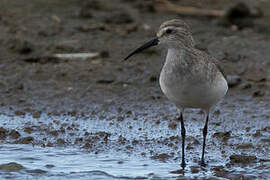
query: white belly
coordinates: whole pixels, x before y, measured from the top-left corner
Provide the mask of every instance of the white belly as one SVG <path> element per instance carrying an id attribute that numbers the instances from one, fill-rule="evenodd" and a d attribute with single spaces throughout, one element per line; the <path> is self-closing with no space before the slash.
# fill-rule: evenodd
<path id="1" fill-rule="evenodd" d="M 161 74 L 160 79 L 160 86 L 163 92 L 168 98 L 170 100 L 174 103 L 175 103 L 177 107 L 186 108 L 199 108 L 208 109 L 215 105 L 218 101 L 224 97 L 228 89 L 227 81 L 225 79 L 221 74 L 213 83 L 195 83 L 187 81 L 185 82 L 180 82 L 175 79 L 173 79 L 173 77 L 171 82 L 167 82 L 165 81 L 171 78 L 164 78 L 164 74 Z"/>

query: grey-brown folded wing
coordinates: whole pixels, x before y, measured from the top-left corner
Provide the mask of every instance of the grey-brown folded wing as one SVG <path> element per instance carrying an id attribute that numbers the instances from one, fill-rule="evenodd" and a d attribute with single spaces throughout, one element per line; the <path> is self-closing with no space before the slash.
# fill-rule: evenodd
<path id="1" fill-rule="evenodd" d="M 209 60 L 215 64 L 218 69 L 222 74 L 227 81 L 227 77 L 223 69 L 222 68 L 220 61 L 219 61 L 213 57 L 212 58 L 210 55 Z"/>

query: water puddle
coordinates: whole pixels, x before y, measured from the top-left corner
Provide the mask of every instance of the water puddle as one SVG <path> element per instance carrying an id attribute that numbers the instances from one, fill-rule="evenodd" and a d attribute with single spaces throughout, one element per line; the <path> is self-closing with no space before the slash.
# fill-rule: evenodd
<path id="1" fill-rule="evenodd" d="M 13 172 L 11 171 L 0 171 L 0 178 L 8 178 L 17 179 L 35 177 L 43 177 L 43 179 L 51 179 L 55 178 L 68 179 L 72 178 L 87 179 L 90 177 L 94 179 L 120 179 L 118 178 L 127 179 L 142 179 L 150 177 L 161 177 L 163 178 L 175 177 L 179 176 L 168 172 L 175 169 L 176 171 L 179 164 L 171 162 L 172 163 L 164 163 L 157 161 L 153 161 L 145 159 L 125 156 L 121 156 L 114 154 L 109 154 L 95 155 L 83 152 L 81 149 L 67 147 L 63 148 L 48 148 L 34 147 L 30 145 L 11 145 L 5 144 L 0 147 L 0 157 L 1 164 L 5 164 L 14 162 L 24 167 L 22 170 Z"/>
<path id="2" fill-rule="evenodd" d="M 217 109 L 212 114 L 207 142 L 206 155 L 207 167 L 199 166 L 201 150 L 203 119 L 202 113 L 197 110 L 187 110 L 184 115 L 186 122 L 187 135 L 186 144 L 186 152 L 187 168 L 183 171 L 180 165 L 181 150 L 180 146 L 179 125 L 174 121 L 176 113 L 168 114 L 168 112 L 175 112 L 175 107 L 165 103 L 161 106 L 146 103 L 139 105 L 132 111 L 125 109 L 119 112 L 112 107 L 105 110 L 96 106 L 95 113 L 83 116 L 41 114 L 38 118 L 28 114 L 17 116 L 4 114 L 0 115 L 0 136 L 1 140 L 0 151 L 0 179 L 84 179 L 179 179 L 202 178 L 227 179 L 266 179 L 270 178 L 269 172 L 270 168 L 269 143 L 270 131 L 268 102 L 253 102 L 245 107 L 246 100 L 235 103 L 233 99 L 228 98 L 222 104 L 222 113 Z"/>

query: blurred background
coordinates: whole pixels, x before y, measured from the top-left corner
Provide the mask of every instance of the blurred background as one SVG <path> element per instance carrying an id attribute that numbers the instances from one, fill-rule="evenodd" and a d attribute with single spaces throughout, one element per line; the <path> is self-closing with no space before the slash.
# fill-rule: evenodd
<path id="1" fill-rule="evenodd" d="M 64 179 L 77 178 L 86 179 L 90 177 L 103 179 L 132 178 L 177 178 L 204 177 L 238 179 L 242 177 L 253 179 L 269 179 L 270 157 L 270 100 L 270 48 L 269 44 L 270 26 L 270 1 L 266 0 L 126 0 L 49 0 L 0 0 L 0 136 L 1 146 L 0 177 L 16 179 L 41 177 L 45 179 L 58 178 Z M 123 58 L 137 47 L 152 38 L 161 23 L 172 18 L 181 18 L 190 25 L 196 42 L 196 47 L 203 50 L 219 59 L 228 78 L 230 89 L 225 99 L 213 111 L 207 150 L 208 167 L 203 172 L 198 165 L 202 139 L 201 130 L 203 126 L 202 113 L 198 110 L 188 110 L 185 115 L 188 135 L 187 151 L 188 167 L 185 175 L 178 166 L 180 154 L 180 139 L 177 121 L 177 109 L 162 93 L 159 87 L 158 78 L 167 52 L 160 48 L 153 48 L 135 56 L 129 62 L 123 62 Z"/>

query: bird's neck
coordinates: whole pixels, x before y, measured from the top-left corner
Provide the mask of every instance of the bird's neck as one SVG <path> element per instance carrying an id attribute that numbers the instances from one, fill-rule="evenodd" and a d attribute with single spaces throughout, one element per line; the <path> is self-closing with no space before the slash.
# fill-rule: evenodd
<path id="1" fill-rule="evenodd" d="M 186 47 L 177 47 L 175 48 L 169 48 L 167 54 L 165 65 L 168 66 L 173 66 L 179 68 L 186 68 L 192 64 L 190 61 L 191 61 L 191 59 L 186 57 L 191 55 L 189 54 L 193 54 L 194 48 Z"/>
<path id="2" fill-rule="evenodd" d="M 184 48 L 178 47 L 174 48 L 169 48 L 167 53 L 166 62 L 172 61 L 176 62 L 177 61 L 184 60 L 184 58 L 183 58 L 187 52 L 188 51 Z"/>

